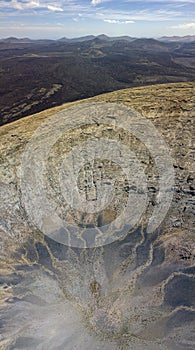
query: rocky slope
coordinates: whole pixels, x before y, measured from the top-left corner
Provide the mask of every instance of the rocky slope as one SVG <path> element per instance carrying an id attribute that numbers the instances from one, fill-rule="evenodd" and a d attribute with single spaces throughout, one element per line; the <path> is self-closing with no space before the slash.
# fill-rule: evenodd
<path id="1" fill-rule="evenodd" d="M 1 332 L 0 349 L 66 350 L 79 349 L 83 350 L 112 349 L 157 350 L 193 350 L 195 345 L 194 332 L 195 312 L 194 281 L 195 246 L 194 231 L 194 193 L 195 189 L 193 167 L 194 83 L 176 83 L 138 88 L 127 89 L 64 105 L 22 119 L 0 128 L 1 142 L 0 164 L 1 168 L 1 287 L 0 291 L 1 309 Z M 31 215 L 25 206 L 22 190 L 21 177 L 24 151 L 31 141 L 36 130 L 44 124 L 32 150 L 39 153 L 39 145 L 45 145 L 43 137 L 47 137 L 48 145 L 55 132 L 55 128 L 47 130 L 51 117 L 57 116 L 56 128 L 63 131 L 63 125 L 59 120 L 70 108 L 74 108 L 70 119 L 71 131 L 63 133 L 51 147 L 45 172 L 45 189 L 49 198 L 56 203 L 55 209 L 59 216 L 82 228 L 82 239 L 86 242 L 85 231 L 87 227 L 100 227 L 115 220 L 121 209 L 127 205 L 128 196 L 132 194 L 130 185 L 120 167 L 114 162 L 98 158 L 93 164 L 93 179 L 92 183 L 95 187 L 100 170 L 102 182 L 113 182 L 115 187 L 115 196 L 110 205 L 98 215 L 81 215 L 80 211 L 75 209 L 68 211 L 67 204 L 61 194 L 62 189 L 59 184 L 59 173 L 63 163 L 64 155 L 92 138 L 96 140 L 116 140 L 136 155 L 147 179 L 147 205 L 142 216 L 135 226 L 108 244 L 85 248 L 73 244 L 65 245 L 43 234 L 31 220 Z M 92 106 L 94 112 L 101 101 L 104 106 L 113 103 L 127 107 L 145 117 L 147 121 L 151 121 L 166 143 L 172 160 L 175 177 L 172 203 L 165 218 L 154 232 L 147 232 L 147 222 L 158 201 L 160 174 L 147 144 L 115 125 L 109 125 L 101 122 L 95 114 L 94 124 L 90 124 L 86 118 L 82 126 L 76 127 L 77 114 L 86 104 Z M 91 164 L 81 167 L 77 184 L 81 192 L 93 197 L 94 193 L 85 182 Z M 32 172 L 30 188 L 35 186 L 34 170 L 36 166 L 30 153 L 28 165 Z M 38 205 L 35 211 L 38 217 L 40 209 Z"/>

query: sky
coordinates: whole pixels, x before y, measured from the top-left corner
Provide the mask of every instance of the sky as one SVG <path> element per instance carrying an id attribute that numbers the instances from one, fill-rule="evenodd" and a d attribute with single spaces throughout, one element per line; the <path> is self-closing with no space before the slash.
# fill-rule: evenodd
<path id="1" fill-rule="evenodd" d="M 62 37 L 66 37 L 70 38 L 83 36 L 91 34 L 98 35 L 103 33 L 110 36 L 116 36 L 127 35 L 135 37 L 150 37 L 157 38 L 164 35 L 169 36 L 177 35 L 182 36 L 195 34 L 195 0 L 152 0 L 148 1 L 134 0 L 44 0 L 0 0 L 0 38 L 4 38 L 12 36 L 21 38 L 28 37 L 33 39 L 44 38 L 57 39 Z"/>

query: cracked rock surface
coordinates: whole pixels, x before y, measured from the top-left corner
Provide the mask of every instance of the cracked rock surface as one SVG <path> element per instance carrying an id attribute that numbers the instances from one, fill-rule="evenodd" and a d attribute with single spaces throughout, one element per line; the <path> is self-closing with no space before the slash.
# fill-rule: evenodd
<path id="1" fill-rule="evenodd" d="M 25 148 L 37 128 L 56 112 L 61 112 L 69 107 L 78 106 L 80 102 L 70 103 L 22 119 L 0 128 L 1 143 L 0 150 L 0 184 L 1 201 L 0 205 L 1 271 L 0 302 L 1 326 L 0 349 L 53 350 L 127 350 L 193 350 L 195 346 L 194 326 L 195 322 L 195 281 L 194 277 L 195 259 L 194 212 L 194 196 L 195 190 L 193 157 L 194 147 L 193 141 L 195 108 L 194 97 L 195 84 L 190 82 L 159 85 L 122 90 L 88 99 L 87 102 L 112 102 L 124 105 L 140 113 L 153 123 L 167 144 L 173 161 L 175 180 L 173 199 L 166 217 L 155 232 L 149 234 L 146 229 L 146 223 L 156 202 L 159 189 L 159 176 L 149 150 L 135 137 L 122 130 L 105 125 L 86 125 L 81 128 L 77 128 L 59 138 L 50 151 L 45 172 L 45 187 L 48 197 L 56 203 L 55 209 L 59 216 L 68 220 L 70 224 L 80 225 L 83 231 L 88 227 L 98 227 L 111 222 L 120 214 L 121 209 L 126 205 L 131 188 L 124 173 L 116 163 L 107 160 L 97 159 L 93 164 L 87 163 L 80 169 L 78 180 L 78 191 L 85 194 L 87 200 L 93 202 L 97 200 L 98 186 L 100 182 L 107 186 L 112 185 L 115 189 L 115 196 L 104 211 L 83 215 L 79 210 L 72 209 L 67 212 L 67 206 L 61 192 L 58 175 L 62 165 L 63 156 L 82 141 L 86 141 L 91 137 L 99 139 L 103 136 L 121 143 L 133 150 L 142 165 L 148 181 L 148 206 L 143 216 L 135 226 L 119 239 L 107 245 L 91 248 L 80 248 L 68 246 L 57 242 L 42 233 L 31 221 L 22 200 L 20 182 L 22 156 Z M 82 240 L 86 240 L 83 232 Z"/>

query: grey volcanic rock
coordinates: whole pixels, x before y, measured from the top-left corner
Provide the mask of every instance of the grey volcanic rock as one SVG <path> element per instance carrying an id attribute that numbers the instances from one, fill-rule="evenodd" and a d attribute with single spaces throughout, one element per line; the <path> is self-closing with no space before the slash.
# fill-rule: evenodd
<path id="1" fill-rule="evenodd" d="M 1 222 L 1 285 L 0 294 L 1 332 L 0 349 L 67 350 L 77 349 L 84 350 L 123 350 L 129 349 L 140 350 L 161 350 L 194 349 L 195 341 L 193 333 L 195 318 L 194 281 L 195 247 L 194 230 L 194 192 L 193 153 L 194 83 L 176 83 L 123 90 L 95 97 L 86 101 L 71 103 L 36 114 L 0 128 L 1 140 Z M 125 131 L 103 124 L 85 125 L 61 136 L 51 149 L 47 162 L 45 189 L 49 198 L 55 201 L 57 214 L 62 217 L 66 216 L 66 203 L 62 197 L 58 177 L 64 155 L 82 142 L 92 137 L 98 140 L 103 136 L 108 140 L 116 140 L 134 151 L 143 167 L 148 180 L 148 206 L 143 216 L 134 228 L 110 244 L 92 248 L 78 248 L 64 245 L 43 234 L 31 221 L 22 199 L 20 178 L 22 158 L 26 147 L 38 127 L 49 120 L 55 113 L 62 113 L 72 106 L 84 106 L 86 102 L 95 104 L 97 102 L 122 104 L 138 112 L 151 121 L 166 142 L 173 160 L 175 175 L 174 195 L 168 213 L 159 227 L 153 233 L 148 233 L 146 227 L 148 218 L 156 204 L 159 187 L 159 175 L 149 151 L 142 142 Z M 129 189 L 121 170 L 115 163 L 100 160 L 93 164 L 93 184 L 95 184 L 94 176 L 101 173 L 104 181 L 111 181 L 111 175 L 115 180 L 117 196 L 107 211 L 103 211 L 101 218 L 92 215 L 84 216 L 73 210 L 68 217 L 70 223 L 80 223 L 83 229 L 92 224 L 96 227 L 113 221 L 127 201 Z M 78 188 L 90 195 L 93 201 L 94 191 L 89 192 L 84 182 L 91 164 L 87 164 L 79 173 Z M 36 182 L 32 175 L 32 183 Z"/>

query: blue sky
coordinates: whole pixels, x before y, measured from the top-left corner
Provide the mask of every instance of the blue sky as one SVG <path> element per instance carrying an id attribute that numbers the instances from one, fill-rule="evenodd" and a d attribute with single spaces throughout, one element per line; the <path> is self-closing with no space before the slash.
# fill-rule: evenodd
<path id="1" fill-rule="evenodd" d="M 103 33 L 111 36 L 122 35 L 127 35 L 139 37 L 157 37 L 165 35 L 183 35 L 195 34 L 195 0 L 152 0 L 148 1 L 134 0 L 123 0 L 119 1 L 115 0 L 51 0 L 0 0 L 0 38 L 11 36 L 37 38 L 49 38 L 56 39 L 64 36 L 69 37 L 76 37 L 91 34 L 97 35 Z"/>

